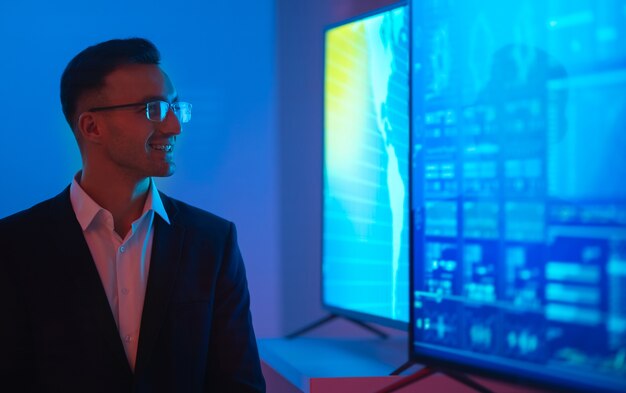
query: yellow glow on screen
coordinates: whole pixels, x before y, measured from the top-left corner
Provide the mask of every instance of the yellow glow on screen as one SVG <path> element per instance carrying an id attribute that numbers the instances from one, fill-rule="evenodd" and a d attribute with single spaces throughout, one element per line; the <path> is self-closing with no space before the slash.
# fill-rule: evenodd
<path id="1" fill-rule="evenodd" d="M 325 89 L 326 93 L 324 100 L 325 118 L 325 136 L 326 140 L 325 161 L 327 168 L 332 170 L 335 175 L 342 176 L 351 176 L 355 169 L 350 166 L 359 161 L 359 147 L 362 143 L 359 139 L 363 137 L 363 130 L 368 128 L 369 120 L 362 115 L 371 111 L 367 97 L 370 97 L 367 64 L 368 57 L 366 36 L 364 23 L 357 22 L 333 29 L 327 33 L 326 44 Z"/>

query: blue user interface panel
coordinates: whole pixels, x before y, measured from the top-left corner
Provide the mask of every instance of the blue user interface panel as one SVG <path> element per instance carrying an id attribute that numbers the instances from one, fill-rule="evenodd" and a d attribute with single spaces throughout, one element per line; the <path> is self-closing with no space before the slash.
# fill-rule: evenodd
<path id="1" fill-rule="evenodd" d="M 420 0 L 412 3 L 412 179 L 414 227 L 412 350 L 414 356 L 531 381 L 586 390 L 626 391 L 626 43 L 626 1 L 552 0 L 503 1 L 497 0 Z"/>
<path id="2" fill-rule="evenodd" d="M 406 6 L 401 6 L 351 21 L 328 29 L 325 37 L 324 120 L 322 272 L 323 305 L 333 310 L 390 325 L 407 325 L 409 317 L 408 295 L 409 245 L 409 55 L 408 10 Z"/>

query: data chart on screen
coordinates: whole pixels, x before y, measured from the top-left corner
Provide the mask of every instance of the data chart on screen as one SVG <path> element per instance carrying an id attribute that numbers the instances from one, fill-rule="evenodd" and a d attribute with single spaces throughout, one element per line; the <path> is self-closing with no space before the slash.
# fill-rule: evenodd
<path id="1" fill-rule="evenodd" d="M 574 388 L 614 390 L 626 389 L 626 44 L 626 1 L 565 1 L 425 0 L 412 2 L 412 205 L 414 210 L 412 319 L 413 353 L 530 380 Z"/>

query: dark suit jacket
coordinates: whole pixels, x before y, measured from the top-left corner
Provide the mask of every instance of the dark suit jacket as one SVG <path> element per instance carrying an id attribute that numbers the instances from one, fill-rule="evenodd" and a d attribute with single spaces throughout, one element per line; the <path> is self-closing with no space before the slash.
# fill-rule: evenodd
<path id="1" fill-rule="evenodd" d="M 249 309 L 249 297 L 243 262 L 237 244 L 235 226 L 230 222 L 161 194 L 171 225 L 156 215 L 153 248 L 143 311 L 135 372 L 130 369 L 117 328 L 95 265 L 71 205 L 68 187 L 58 196 L 0 221 L 0 391 L 74 392 L 261 392 L 265 390 Z"/>

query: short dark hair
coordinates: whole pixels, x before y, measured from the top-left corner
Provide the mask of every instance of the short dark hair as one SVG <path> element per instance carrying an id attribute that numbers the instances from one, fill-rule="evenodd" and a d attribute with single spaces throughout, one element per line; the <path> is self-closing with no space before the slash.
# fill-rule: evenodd
<path id="1" fill-rule="evenodd" d="M 134 64 L 160 64 L 160 54 L 154 43 L 142 38 L 130 38 L 128 39 L 114 39 L 91 46 L 83 50 L 70 61 L 62 74 L 60 86 L 60 96 L 63 113 L 72 130 L 78 100 L 83 93 L 103 87 L 105 77 L 119 67 L 123 65 Z"/>

